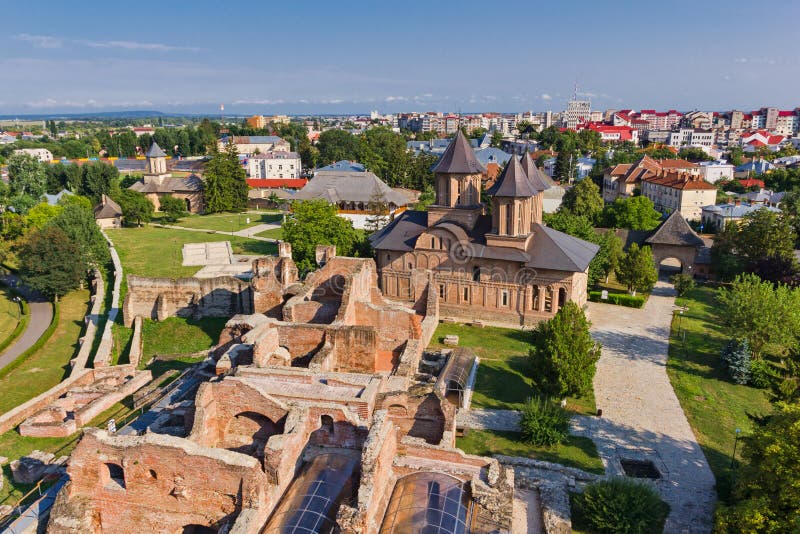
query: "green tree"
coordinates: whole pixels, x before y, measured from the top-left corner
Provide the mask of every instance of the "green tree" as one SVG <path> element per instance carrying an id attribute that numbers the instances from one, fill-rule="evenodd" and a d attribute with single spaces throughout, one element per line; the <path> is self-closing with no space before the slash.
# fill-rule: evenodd
<path id="1" fill-rule="evenodd" d="M 599 188 L 592 180 L 584 179 L 579 182 L 565 192 L 559 211 L 566 211 L 574 215 L 582 216 L 588 218 L 593 224 L 597 223 L 600 215 L 604 207 L 604 203 Z"/>
<path id="2" fill-rule="evenodd" d="M 320 134 L 317 146 L 319 153 L 319 160 L 324 165 L 328 165 L 337 161 L 346 160 L 356 161 L 360 160 L 364 153 L 361 139 L 344 130 L 338 129 L 331 129 L 325 131 Z"/>
<path id="3" fill-rule="evenodd" d="M 47 185 L 47 178 L 44 164 L 34 157 L 27 154 L 14 154 L 7 161 L 10 195 L 13 196 L 22 195 L 30 197 L 37 201 L 45 194 Z"/>
<path id="4" fill-rule="evenodd" d="M 713 269 L 721 281 L 730 281 L 744 270 L 744 264 L 742 260 L 736 253 L 736 247 L 739 236 L 739 230 L 736 224 L 727 224 L 723 229 L 716 234 L 711 250 L 711 259 Z"/>
<path id="5" fill-rule="evenodd" d="M 627 253 L 620 261 L 616 273 L 617 280 L 621 283 L 624 284 L 632 295 L 636 295 L 636 291 L 650 291 L 658 279 L 658 273 L 655 264 L 651 248 L 649 246 L 639 247 L 637 243 L 632 243 Z"/>
<path id="6" fill-rule="evenodd" d="M 697 162 L 712 161 L 715 159 L 708 155 L 702 148 L 696 147 L 683 147 L 678 153 L 678 157 L 686 160 L 692 162 Z"/>
<path id="7" fill-rule="evenodd" d="M 52 219 L 61 213 L 62 207 L 57 205 L 54 206 L 47 203 L 48 202 L 43 202 L 30 209 L 25 217 L 27 225 L 32 228 L 41 229 Z"/>
<path id="8" fill-rule="evenodd" d="M 314 269 L 316 260 L 315 255 L 316 245 L 336 245 L 338 255 L 346 256 L 351 255 L 358 241 L 358 236 L 350 221 L 338 216 L 336 207 L 321 199 L 292 203 L 292 214 L 286 218 L 282 225 L 283 235 L 284 240 L 291 244 L 292 248 L 293 259 L 301 272 L 306 273 Z"/>
<path id="9" fill-rule="evenodd" d="M 607 227 L 614 228 L 620 228 L 636 230 L 651 230 L 655 228 L 659 225 L 661 218 L 661 214 L 654 209 L 654 204 L 649 198 L 642 196 L 636 196 L 623 199 L 616 199 L 613 204 L 605 206 L 602 217 Z"/>
<path id="10" fill-rule="evenodd" d="M 91 162 L 82 166 L 81 171 L 81 184 L 79 188 L 79 193 L 84 196 L 88 197 L 95 202 L 99 202 L 102 195 L 105 194 L 112 197 L 117 193 L 119 186 L 118 177 L 119 173 L 115 166 L 102 162 Z"/>
<path id="11" fill-rule="evenodd" d="M 670 280 L 679 296 L 683 296 L 690 291 L 695 288 L 695 282 L 692 276 L 688 274 L 684 274 L 676 274 L 671 277 Z"/>
<path id="12" fill-rule="evenodd" d="M 751 347 L 753 359 L 759 359 L 766 345 L 771 344 L 786 346 L 793 344 L 797 335 L 800 331 L 800 292 L 781 284 L 775 285 L 758 277 L 754 274 L 743 274 L 736 277 L 730 288 L 719 288 L 717 295 L 722 326 L 728 337 L 737 339 L 746 338 Z"/>
<path id="13" fill-rule="evenodd" d="M 107 243 L 95 221 L 93 211 L 89 208 L 74 203 L 64 205 L 61 213 L 51 220 L 47 227 L 53 226 L 58 228 L 74 243 L 78 246 L 81 259 L 83 265 L 94 266 L 102 265 L 110 259 Z"/>
<path id="14" fill-rule="evenodd" d="M 185 202 L 181 199 L 167 195 L 159 199 L 160 209 L 164 215 L 164 221 L 172 223 L 176 222 L 181 218 L 187 215 L 186 206 Z"/>
<path id="15" fill-rule="evenodd" d="M 150 221 L 153 215 L 154 207 L 152 203 L 144 194 L 128 189 L 122 189 L 114 199 L 119 205 L 122 210 L 125 222 L 130 225 L 135 224 L 139 225 Z"/>
<path id="16" fill-rule="evenodd" d="M 623 242 L 611 229 L 600 236 L 599 242 L 595 242 L 600 245 L 600 249 L 595 257 L 590 263 L 589 283 L 594 284 L 603 276 L 607 283 L 610 275 L 618 269 L 620 262 L 624 256 Z"/>
<path id="17" fill-rule="evenodd" d="M 751 437 L 744 438 L 742 455 L 743 459 L 733 493 L 735 503 L 729 507 L 722 507 L 717 511 L 715 532 L 734 534 L 742 532 L 765 533 L 800 532 L 800 433 L 800 403 L 777 403 L 775 413 L 759 424 Z"/>
<path id="18" fill-rule="evenodd" d="M 494 130 L 491 135 L 490 142 L 490 146 L 496 148 L 501 148 L 502 144 L 504 138 L 502 133 L 498 130 Z"/>
<path id="19" fill-rule="evenodd" d="M 533 375 L 540 390 L 549 395 L 561 398 L 571 395 L 581 396 L 591 393 L 592 383 L 601 349 L 600 345 L 592 340 L 589 331 L 590 324 L 581 308 L 575 303 L 571 301 L 565 304 L 551 320 L 540 322 L 533 334 L 533 344 L 529 353 L 531 359 Z"/>
<path id="20" fill-rule="evenodd" d="M 19 253 L 21 278 L 26 285 L 56 300 L 72 290 L 78 288 L 86 272 L 87 266 L 83 259 L 79 246 L 73 241 L 60 229 L 54 226 L 48 226 L 40 230 L 35 230 L 24 243 Z"/>
<path id="21" fill-rule="evenodd" d="M 204 196 L 206 211 L 213 213 L 225 211 L 236 211 L 245 209 L 247 205 L 248 193 L 248 187 L 246 181 L 246 174 L 239 162 L 237 149 L 233 143 L 229 143 L 222 151 L 214 149 L 211 157 L 206 166 L 204 176 Z"/>
<path id="22" fill-rule="evenodd" d="M 765 209 L 759 209 L 745 215 L 738 225 L 739 229 L 736 248 L 737 252 L 750 268 L 759 260 L 763 258 L 793 258 L 794 245 L 797 237 L 792 228 L 788 217 Z"/>
<path id="23" fill-rule="evenodd" d="M 368 204 L 368 209 L 369 215 L 366 221 L 365 230 L 371 234 L 381 229 L 389 223 L 389 206 L 384 194 L 376 187 L 372 195 Z"/>

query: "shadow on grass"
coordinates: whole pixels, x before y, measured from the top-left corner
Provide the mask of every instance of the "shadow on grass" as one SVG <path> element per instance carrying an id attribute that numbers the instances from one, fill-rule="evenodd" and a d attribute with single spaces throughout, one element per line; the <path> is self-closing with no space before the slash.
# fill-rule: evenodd
<path id="1" fill-rule="evenodd" d="M 243 240 L 237 239 L 231 243 L 235 250 L 235 251 L 243 254 L 264 255 L 272 255 L 277 254 L 277 244 L 270 242 L 251 240 Z"/>
<path id="2" fill-rule="evenodd" d="M 475 392 L 485 397 L 487 401 L 474 403 L 489 407 L 512 407 L 523 403 L 535 393 L 531 384 L 526 381 L 524 377 L 516 372 L 510 372 L 506 367 L 495 366 L 494 362 L 488 362 L 480 365 L 475 387 Z M 525 360 L 521 357 L 513 357 L 507 360 L 510 368 L 512 360 Z M 516 366 L 527 365 L 515 362 Z"/>

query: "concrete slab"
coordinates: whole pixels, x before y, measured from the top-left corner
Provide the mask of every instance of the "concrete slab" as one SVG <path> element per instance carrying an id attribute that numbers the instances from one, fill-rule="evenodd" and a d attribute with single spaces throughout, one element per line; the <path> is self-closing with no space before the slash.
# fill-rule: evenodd
<path id="1" fill-rule="evenodd" d="M 227 265 L 234 263 L 232 249 L 229 241 L 223 241 L 221 242 L 193 243 L 187 243 L 183 245 L 183 259 L 182 266 Z"/>

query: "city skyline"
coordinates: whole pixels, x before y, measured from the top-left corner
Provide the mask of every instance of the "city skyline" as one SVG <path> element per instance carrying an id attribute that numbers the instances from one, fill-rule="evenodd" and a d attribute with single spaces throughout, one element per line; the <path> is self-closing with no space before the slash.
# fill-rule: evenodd
<path id="1" fill-rule="evenodd" d="M 798 33 L 792 22 L 800 12 L 796 4 L 767 2 L 761 12 L 770 16 L 771 30 L 755 39 L 740 36 L 742 1 L 713 5 L 678 2 L 656 5 L 621 2 L 609 6 L 577 1 L 560 6 L 508 2 L 501 11 L 477 2 L 408 3 L 402 7 L 352 2 L 345 8 L 315 2 L 265 8 L 254 2 L 238 2 L 220 15 L 217 5 L 205 1 L 183 6 L 144 1 L 133 11 L 113 4 L 80 11 L 53 1 L 6 9 L 6 31 L 0 39 L 0 69 L 6 82 L 0 88 L 0 114 L 74 113 L 116 110 L 151 109 L 169 113 L 216 113 L 223 102 L 227 113 L 351 113 L 437 110 L 447 112 L 562 110 L 578 83 L 578 97 L 591 99 L 593 109 L 749 109 L 762 106 L 795 107 L 794 88 L 800 78 L 800 62 L 782 43 Z"/>

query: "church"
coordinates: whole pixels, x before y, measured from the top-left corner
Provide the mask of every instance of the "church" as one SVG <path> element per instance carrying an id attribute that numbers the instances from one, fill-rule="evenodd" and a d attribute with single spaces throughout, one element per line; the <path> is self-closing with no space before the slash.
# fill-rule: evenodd
<path id="1" fill-rule="evenodd" d="M 547 227 L 542 222 L 544 192 L 549 186 L 529 155 L 513 156 L 502 174 L 486 192 L 488 203 L 482 203 L 482 175 L 485 171 L 464 134 L 459 131 L 434 168 L 436 195 L 435 203 L 425 211 L 406 211 L 370 238 L 375 252 L 380 285 L 385 296 L 402 301 L 419 302 L 424 299 L 425 283 L 432 275 L 434 282 L 431 287 L 439 293 L 440 317 L 460 321 L 515 326 L 534 325 L 553 316 L 566 302 L 572 301 L 583 307 L 587 300 L 588 265 L 598 251 L 598 246 Z"/>
<path id="2" fill-rule="evenodd" d="M 160 199 L 166 196 L 171 196 L 183 200 L 186 205 L 186 211 L 190 213 L 202 213 L 204 209 L 203 196 L 203 183 L 200 177 L 193 174 L 186 177 L 174 177 L 168 172 L 166 160 L 167 155 L 154 140 L 145 155 L 146 159 L 146 168 L 142 179 L 131 185 L 129 189 L 142 193 L 151 201 L 156 210 L 160 210 Z"/>

